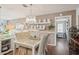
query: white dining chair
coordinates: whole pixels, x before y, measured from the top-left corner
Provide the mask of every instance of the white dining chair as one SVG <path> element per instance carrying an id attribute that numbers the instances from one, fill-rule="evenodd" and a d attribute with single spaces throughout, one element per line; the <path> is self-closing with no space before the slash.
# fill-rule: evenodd
<path id="1" fill-rule="evenodd" d="M 39 45 L 38 52 L 37 54 L 40 55 L 45 55 L 46 48 L 47 44 L 48 38 L 50 34 L 48 34 L 44 35 L 42 38 L 41 36 L 41 41 Z"/>

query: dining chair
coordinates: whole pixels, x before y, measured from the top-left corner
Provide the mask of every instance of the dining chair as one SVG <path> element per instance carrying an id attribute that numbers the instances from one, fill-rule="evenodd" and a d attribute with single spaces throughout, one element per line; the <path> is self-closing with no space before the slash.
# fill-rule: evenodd
<path id="1" fill-rule="evenodd" d="M 47 50 L 46 45 L 47 47 L 47 44 L 48 38 L 50 34 L 47 34 L 41 37 L 41 41 L 39 45 L 38 52 L 37 54 L 40 55 L 45 55 Z"/>

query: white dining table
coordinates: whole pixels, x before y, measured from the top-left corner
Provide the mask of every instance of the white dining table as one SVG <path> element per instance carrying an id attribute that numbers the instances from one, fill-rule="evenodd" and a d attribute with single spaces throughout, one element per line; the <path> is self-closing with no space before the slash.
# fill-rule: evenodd
<path id="1" fill-rule="evenodd" d="M 14 49 L 13 54 L 15 54 L 16 45 L 22 46 L 28 48 L 32 49 L 32 55 L 33 55 L 37 54 L 35 53 L 35 49 L 39 46 L 41 40 L 35 39 L 29 39 L 25 40 L 26 39 L 22 40 L 15 40 L 14 43 Z"/>

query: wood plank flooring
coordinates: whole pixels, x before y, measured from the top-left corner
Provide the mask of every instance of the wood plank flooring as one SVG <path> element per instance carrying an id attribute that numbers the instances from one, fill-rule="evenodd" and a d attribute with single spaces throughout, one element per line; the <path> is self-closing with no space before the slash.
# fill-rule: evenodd
<path id="1" fill-rule="evenodd" d="M 69 52 L 68 43 L 66 39 L 57 39 L 57 45 L 55 46 L 50 46 L 46 47 L 48 48 L 48 53 L 46 54 L 51 55 L 69 55 Z"/>
<path id="2" fill-rule="evenodd" d="M 57 45 L 56 46 L 52 46 L 48 45 L 47 48 L 48 50 L 47 55 L 69 55 L 69 52 L 68 43 L 66 39 L 57 39 Z M 33 52 L 29 49 L 23 48 L 24 47 L 19 47 L 19 49 L 16 49 L 16 54 L 14 55 L 31 55 L 32 53 Z M 11 52 L 6 55 L 12 55 L 12 52 Z"/>

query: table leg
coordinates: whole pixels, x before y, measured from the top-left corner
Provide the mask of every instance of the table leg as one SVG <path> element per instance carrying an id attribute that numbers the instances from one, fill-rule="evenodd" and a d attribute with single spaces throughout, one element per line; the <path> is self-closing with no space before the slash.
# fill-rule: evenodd
<path id="1" fill-rule="evenodd" d="M 2 48 L 1 44 L 1 40 L 0 43 L 0 56 L 1 54 L 1 46 Z"/>
<path id="2" fill-rule="evenodd" d="M 35 55 L 35 47 L 32 47 L 32 55 Z"/>
<path id="3" fill-rule="evenodd" d="M 16 45 L 14 42 L 13 49 L 13 55 L 15 55 Z"/>

